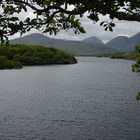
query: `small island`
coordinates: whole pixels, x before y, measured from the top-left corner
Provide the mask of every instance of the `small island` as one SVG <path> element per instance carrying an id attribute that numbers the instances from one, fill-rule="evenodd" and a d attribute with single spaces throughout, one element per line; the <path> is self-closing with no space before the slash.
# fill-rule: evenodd
<path id="1" fill-rule="evenodd" d="M 60 50 L 53 48 L 45 47 L 41 46 L 25 45 L 5 45 L 0 47 L 0 69 L 19 69 L 23 67 L 24 66 L 42 65 L 60 64 L 73 64 L 77 63 L 77 62 L 76 58 L 72 55 Z"/>

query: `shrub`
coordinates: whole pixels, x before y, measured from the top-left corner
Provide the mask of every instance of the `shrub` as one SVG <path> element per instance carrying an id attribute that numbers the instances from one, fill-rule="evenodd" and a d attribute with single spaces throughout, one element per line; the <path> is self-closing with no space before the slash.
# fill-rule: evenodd
<path id="1" fill-rule="evenodd" d="M 22 68 L 22 64 L 18 62 L 10 60 L 9 59 L 6 63 L 6 68 L 11 69 L 16 68 L 14 69 L 18 69 Z"/>
<path id="2" fill-rule="evenodd" d="M 8 61 L 8 58 L 5 56 L 0 56 L 0 69 L 5 69 L 7 61 Z"/>
<path id="3" fill-rule="evenodd" d="M 136 100 L 140 100 L 140 92 L 138 92 L 136 96 Z"/>
<path id="4" fill-rule="evenodd" d="M 0 69 L 11 69 L 16 68 L 17 69 L 22 68 L 22 67 L 21 63 L 13 60 L 7 60 L 9 59 L 5 56 L 0 56 Z"/>

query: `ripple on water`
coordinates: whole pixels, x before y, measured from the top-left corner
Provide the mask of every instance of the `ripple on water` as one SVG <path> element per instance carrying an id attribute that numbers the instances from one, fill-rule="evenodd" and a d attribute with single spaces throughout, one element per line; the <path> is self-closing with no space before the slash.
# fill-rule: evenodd
<path id="1" fill-rule="evenodd" d="M 106 58 L 99 58 L 85 57 L 87 58 L 79 57 L 79 63 L 75 65 L 62 65 L 39 67 L 26 67 L 21 70 L 0 71 L 0 124 L 0 139 L 5 140 L 44 140 L 98 140 L 140 140 L 140 104 L 135 99 L 135 94 L 139 89 L 140 78 L 130 71 L 130 67 L 132 62 L 124 60 L 113 60 Z"/>

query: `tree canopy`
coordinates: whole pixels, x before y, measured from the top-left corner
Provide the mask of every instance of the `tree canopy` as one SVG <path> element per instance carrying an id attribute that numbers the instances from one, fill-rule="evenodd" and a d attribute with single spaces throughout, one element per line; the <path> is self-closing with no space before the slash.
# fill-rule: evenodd
<path id="1" fill-rule="evenodd" d="M 64 0 L 10 0 L 0 0 L 0 42 L 3 43 L 7 40 L 8 40 L 8 36 L 11 36 L 17 33 L 23 34 L 24 33 L 29 31 L 33 28 L 40 30 L 45 33 L 48 32 L 51 34 L 55 34 L 61 30 L 68 30 L 72 29 L 75 33 L 85 33 L 84 29 L 81 25 L 79 18 L 82 18 L 86 12 L 87 17 L 93 21 L 95 23 L 100 20 L 100 16 L 98 15 L 109 15 L 110 19 L 110 21 L 101 21 L 100 25 L 104 27 L 106 31 L 107 30 L 108 30 L 112 31 L 112 27 L 114 27 L 113 19 L 117 18 L 117 19 L 121 20 L 136 21 L 140 22 L 140 0 Z M 34 17 L 29 16 L 28 14 L 29 10 L 33 15 L 34 13 Z M 23 13 L 28 16 L 23 17 Z"/>
<path id="2" fill-rule="evenodd" d="M 59 64 L 73 64 L 77 63 L 77 62 L 76 58 L 72 55 L 61 50 L 59 50 L 55 48 L 50 48 L 41 46 L 23 45 L 6 45 L 2 47 L 0 47 L 0 69 L 10 69 L 17 68 L 15 69 L 22 68 L 22 66 L 26 66 L 41 65 Z"/>

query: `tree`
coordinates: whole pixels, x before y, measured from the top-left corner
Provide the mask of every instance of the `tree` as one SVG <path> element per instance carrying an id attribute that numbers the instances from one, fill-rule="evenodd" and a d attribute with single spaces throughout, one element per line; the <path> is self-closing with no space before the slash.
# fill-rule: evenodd
<path id="1" fill-rule="evenodd" d="M 135 46 L 136 59 L 134 64 L 132 66 L 132 71 L 138 73 L 140 72 L 140 46 Z M 136 99 L 139 100 L 140 100 L 140 92 L 138 92 L 136 96 Z"/>
<path id="2" fill-rule="evenodd" d="M 136 45 L 135 47 L 136 61 L 132 66 L 132 71 L 138 73 L 140 72 L 140 46 Z"/>
<path id="3" fill-rule="evenodd" d="M 0 40 L 2 44 L 6 41 L 8 41 L 8 36 L 11 36 L 17 33 L 23 34 L 24 33 L 29 31 L 33 28 L 40 30 L 45 33 L 48 32 L 51 34 L 55 34 L 61 30 L 68 30 L 73 29 L 74 33 L 85 33 L 85 31 L 83 27 L 82 27 L 78 18 L 80 17 L 82 18 L 85 13 L 87 13 L 87 17 L 96 23 L 96 22 L 100 20 L 99 14 L 100 15 L 109 15 L 110 19 L 110 21 L 102 21 L 100 25 L 105 27 L 105 30 L 108 30 L 112 31 L 112 29 L 115 25 L 112 20 L 116 18 L 120 20 L 136 21 L 140 22 L 140 0 L 65 0 L 67 1 L 61 0 L 0 0 Z M 30 10 L 36 16 L 33 18 L 26 16 L 28 17 L 21 18 L 19 15 L 24 12 L 26 13 Z M 69 8 L 69 7 L 73 7 L 74 8 Z"/>

